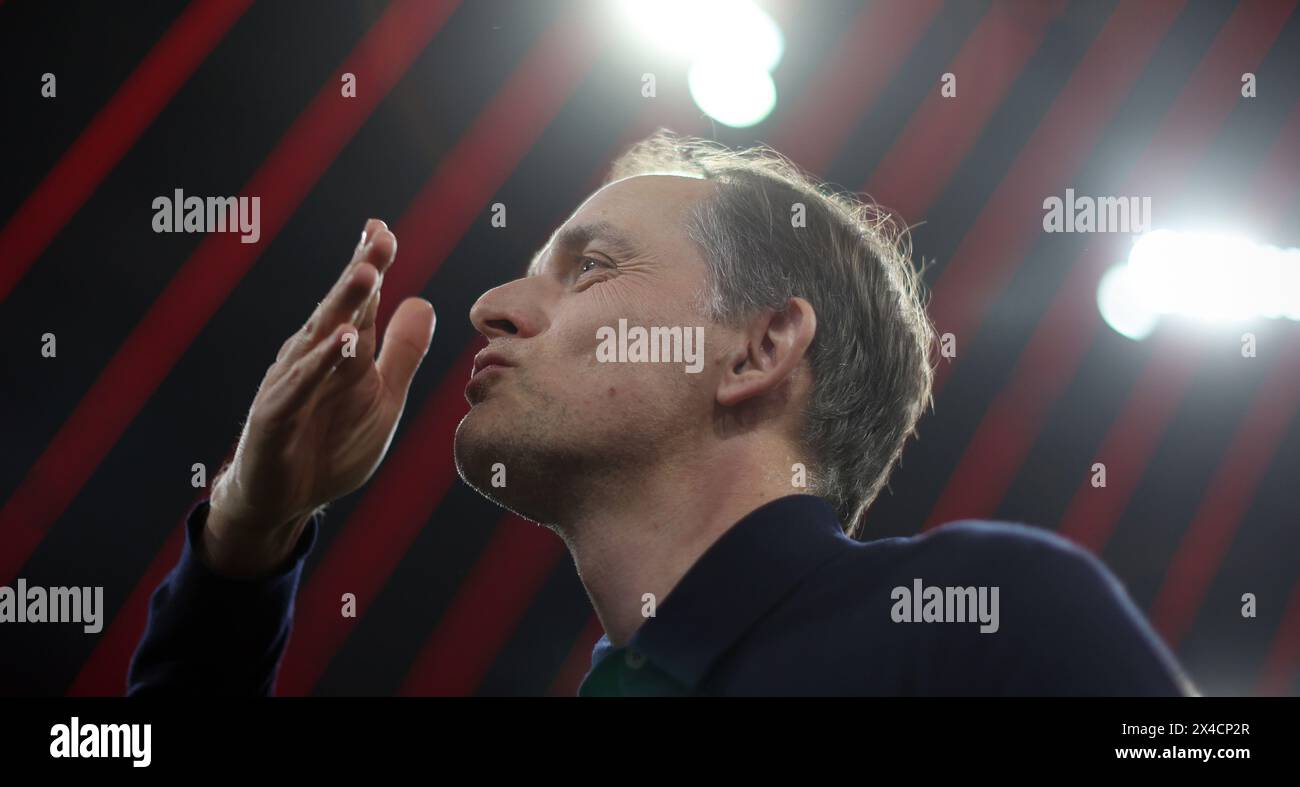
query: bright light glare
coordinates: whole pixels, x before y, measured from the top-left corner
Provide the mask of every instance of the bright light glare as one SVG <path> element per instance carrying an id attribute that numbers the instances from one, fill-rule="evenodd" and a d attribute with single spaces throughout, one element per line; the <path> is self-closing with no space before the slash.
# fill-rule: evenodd
<path id="1" fill-rule="evenodd" d="M 717 121 L 738 128 L 752 126 L 764 120 L 775 107 L 776 91 L 770 73 L 779 63 L 784 51 L 783 35 L 775 20 L 751 0 L 617 0 L 623 14 L 637 33 L 660 50 L 689 61 L 688 89 L 701 110 Z"/>
<path id="2" fill-rule="evenodd" d="M 1134 340 L 1142 340 L 1153 332 L 1159 320 L 1159 315 L 1142 302 L 1142 291 L 1132 280 L 1132 268 L 1126 265 L 1117 265 L 1106 271 L 1098 288 L 1098 306 L 1105 322 L 1122 335 Z"/>
<path id="3" fill-rule="evenodd" d="M 692 98 L 702 110 L 717 121 L 736 128 L 748 127 L 759 123 L 770 114 L 776 103 L 775 86 L 768 72 L 760 68 L 718 61 L 702 61 L 691 65 L 688 74 L 688 85 Z"/>
<path id="4" fill-rule="evenodd" d="M 1162 315 L 1179 315 L 1216 323 L 1240 322 L 1260 318 L 1286 318 L 1300 321 L 1300 249 L 1285 249 L 1257 244 L 1240 237 L 1160 230 L 1142 235 L 1135 243 L 1127 263 L 1110 269 L 1098 287 L 1098 306 L 1105 321 L 1120 334 L 1139 341 L 1150 334 Z"/>
<path id="5" fill-rule="evenodd" d="M 753 66 L 768 71 L 774 69 L 781 59 L 784 48 L 783 36 L 777 23 L 751 0 L 619 0 L 618 5 L 637 33 L 662 51 L 693 61 L 720 59 L 728 62 Z"/>

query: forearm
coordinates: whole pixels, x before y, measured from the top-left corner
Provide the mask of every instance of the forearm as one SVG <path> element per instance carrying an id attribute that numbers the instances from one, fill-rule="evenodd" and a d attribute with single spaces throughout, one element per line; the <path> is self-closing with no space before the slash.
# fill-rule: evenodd
<path id="1" fill-rule="evenodd" d="M 181 558 L 151 597 L 148 625 L 129 668 L 127 694 L 134 695 L 163 692 L 238 695 L 271 695 L 276 673 L 290 634 L 293 605 L 305 558 L 314 544 L 320 518 L 308 519 L 286 562 L 273 573 L 249 580 L 217 574 L 200 556 L 208 506 L 206 500 L 195 507 L 185 522 L 185 541 Z"/>

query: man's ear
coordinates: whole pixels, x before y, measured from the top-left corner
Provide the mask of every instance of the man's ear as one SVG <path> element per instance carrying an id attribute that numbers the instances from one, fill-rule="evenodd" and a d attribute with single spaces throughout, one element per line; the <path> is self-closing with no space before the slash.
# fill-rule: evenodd
<path id="1" fill-rule="evenodd" d="M 733 406 L 773 390 L 788 379 L 804 358 L 816 332 L 816 315 L 810 303 L 801 297 L 788 298 L 784 308 L 774 312 L 764 312 L 754 317 L 745 329 L 744 343 L 727 358 L 716 396 L 717 403 L 724 406 Z"/>

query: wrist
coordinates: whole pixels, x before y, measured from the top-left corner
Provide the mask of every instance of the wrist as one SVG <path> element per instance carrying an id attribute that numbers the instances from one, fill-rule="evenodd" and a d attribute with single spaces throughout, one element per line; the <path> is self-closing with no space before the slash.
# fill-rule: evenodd
<path id="1" fill-rule="evenodd" d="M 267 576 L 277 572 L 291 556 L 311 518 L 310 513 L 279 520 L 234 519 L 210 501 L 198 545 L 198 556 L 213 571 L 226 577 L 247 579 Z"/>

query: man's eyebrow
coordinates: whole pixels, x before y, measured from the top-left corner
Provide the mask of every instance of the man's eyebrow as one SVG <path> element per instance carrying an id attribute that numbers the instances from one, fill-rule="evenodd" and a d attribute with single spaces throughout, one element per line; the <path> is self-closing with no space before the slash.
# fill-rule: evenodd
<path id="1" fill-rule="evenodd" d="M 581 248 L 596 240 L 604 242 L 615 255 L 623 257 L 637 256 L 643 253 L 642 247 L 631 234 L 608 221 L 597 221 L 567 227 L 555 233 L 548 244 L 535 254 L 528 267 L 527 275 L 531 276 L 536 275 L 548 250 L 553 249 L 559 250 Z"/>

